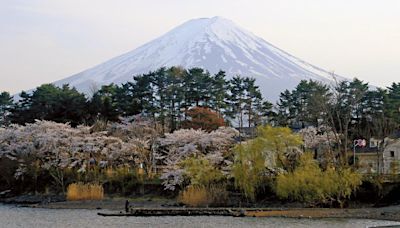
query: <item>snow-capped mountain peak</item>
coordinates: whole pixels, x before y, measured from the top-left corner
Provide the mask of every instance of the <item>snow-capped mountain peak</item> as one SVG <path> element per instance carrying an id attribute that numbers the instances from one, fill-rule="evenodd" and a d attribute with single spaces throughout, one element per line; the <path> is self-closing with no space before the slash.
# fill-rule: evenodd
<path id="1" fill-rule="evenodd" d="M 230 76 L 238 75 L 254 77 L 266 98 L 275 101 L 284 89 L 291 89 L 302 79 L 311 79 L 328 82 L 333 80 L 330 73 L 303 61 L 285 52 L 237 25 L 233 21 L 220 17 L 193 19 L 178 26 L 160 37 L 129 52 L 65 79 L 55 82 L 56 85 L 69 84 L 84 92 L 88 92 L 93 85 L 101 85 L 113 83 L 123 83 L 131 80 L 134 75 L 148 72 L 164 66 L 181 66 L 186 68 L 195 67 L 201 67 L 213 73 L 223 70 Z"/>

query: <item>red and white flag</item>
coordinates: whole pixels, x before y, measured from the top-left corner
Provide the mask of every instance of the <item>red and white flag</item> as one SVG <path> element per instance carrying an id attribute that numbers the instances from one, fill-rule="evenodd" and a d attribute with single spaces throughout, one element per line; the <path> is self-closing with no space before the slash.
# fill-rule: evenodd
<path id="1" fill-rule="evenodd" d="M 354 146 L 363 147 L 367 146 L 366 145 L 366 140 L 364 139 L 358 139 L 354 140 Z"/>

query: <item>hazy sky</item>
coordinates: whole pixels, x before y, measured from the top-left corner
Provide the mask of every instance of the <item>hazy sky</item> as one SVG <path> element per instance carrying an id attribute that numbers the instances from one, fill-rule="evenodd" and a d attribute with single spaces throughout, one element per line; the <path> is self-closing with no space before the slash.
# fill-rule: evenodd
<path id="1" fill-rule="evenodd" d="M 121 54 L 129 51 L 163 34 L 172 28 L 192 18 L 219 16 L 227 18 L 282 49 L 300 58 L 325 69 L 350 78 L 357 77 L 378 86 L 386 86 L 395 81 L 400 83 L 400 0 L 237 0 L 149 0 L 145 1 L 121 0 L 0 0 L 0 91 L 19 92 L 24 89 L 28 89 L 72 75 Z"/>

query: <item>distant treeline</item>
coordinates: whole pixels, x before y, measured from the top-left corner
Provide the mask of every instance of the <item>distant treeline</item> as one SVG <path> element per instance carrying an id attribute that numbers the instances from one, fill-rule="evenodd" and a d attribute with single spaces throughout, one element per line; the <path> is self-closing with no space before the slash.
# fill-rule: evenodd
<path id="1" fill-rule="evenodd" d="M 99 119 L 107 121 L 118 121 L 119 117 L 130 116 L 139 114 L 157 121 L 162 127 L 164 131 L 173 131 L 180 128 L 182 124 L 188 117 L 188 111 L 195 107 L 209 108 L 215 112 L 228 123 L 241 127 L 251 127 L 266 123 L 278 126 L 287 126 L 300 129 L 309 126 L 329 126 L 346 140 L 358 137 L 384 137 L 390 135 L 400 126 L 400 83 L 394 83 L 386 89 L 369 89 L 369 84 L 357 79 L 350 81 L 341 81 L 332 86 L 314 81 L 301 81 L 293 91 L 286 90 L 280 94 L 280 98 L 275 106 L 263 98 L 254 78 L 236 76 L 229 80 L 226 79 L 225 72 L 221 71 L 213 75 L 200 68 L 185 69 L 177 67 L 159 69 L 145 74 L 134 76 L 132 81 L 119 85 L 114 84 L 103 86 L 89 97 L 66 85 L 60 88 L 50 84 L 45 84 L 37 88 L 31 93 L 21 92 L 19 102 L 14 102 L 7 91 L 0 94 L 0 111 L 2 124 L 16 123 L 21 124 L 33 122 L 35 119 L 48 120 L 65 123 L 69 122 L 73 126 L 80 124 L 91 124 Z"/>
<path id="2" fill-rule="evenodd" d="M 187 119 L 187 112 L 194 107 L 204 107 L 213 110 L 222 118 L 226 120 L 233 120 L 241 126 L 255 126 L 263 122 L 262 117 L 268 116 L 272 109 L 272 103 L 263 100 L 261 93 L 253 78 L 236 76 L 230 80 L 226 79 L 225 72 L 221 71 L 214 75 L 200 68 L 183 69 L 176 67 L 170 68 L 161 68 L 153 72 L 146 74 L 134 76 L 132 81 L 119 85 L 112 84 L 103 86 L 90 97 L 88 97 L 66 84 L 60 88 L 50 84 L 45 84 L 38 87 L 31 93 L 21 92 L 19 102 L 14 102 L 8 93 L 3 93 L 1 99 L 2 120 L 3 124 L 10 123 L 24 124 L 33 122 L 37 119 L 42 120 L 50 120 L 63 123 L 69 122 L 73 126 L 81 124 L 90 124 L 99 119 L 107 121 L 118 121 L 119 117 L 141 114 L 159 122 L 164 130 L 172 131 L 179 128 L 182 122 Z"/>

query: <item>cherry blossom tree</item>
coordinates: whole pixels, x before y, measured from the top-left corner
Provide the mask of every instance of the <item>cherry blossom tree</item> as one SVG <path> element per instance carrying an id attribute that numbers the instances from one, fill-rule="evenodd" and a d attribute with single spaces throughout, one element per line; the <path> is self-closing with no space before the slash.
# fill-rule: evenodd
<path id="1" fill-rule="evenodd" d="M 14 175 L 18 179 L 27 173 L 29 166 L 38 165 L 42 170 L 47 170 L 57 184 L 63 189 L 65 189 L 64 176 L 64 171 L 68 169 L 76 170 L 79 173 L 85 173 L 92 165 L 113 166 L 117 167 L 126 165 L 133 166 L 146 162 L 149 163 L 150 145 L 151 136 L 155 138 L 154 133 L 144 134 L 137 133 L 139 127 L 143 133 L 147 129 L 142 125 L 135 125 L 136 123 L 121 122 L 120 124 L 111 126 L 108 131 L 94 132 L 87 126 L 78 126 L 74 129 L 68 124 L 58 123 L 47 121 L 37 121 L 34 123 L 23 126 L 17 125 L 12 125 L 7 128 L 0 129 L 0 157 L 6 157 L 17 162 L 19 166 Z"/>
<path id="2" fill-rule="evenodd" d="M 221 172 L 227 174 L 226 170 L 230 163 L 227 159 L 235 140 L 234 138 L 239 134 L 237 130 L 227 127 L 220 127 L 220 128 L 209 133 L 199 129 L 198 130 L 190 129 L 182 129 L 166 135 L 158 140 L 160 150 L 157 154 L 157 159 L 161 161 L 165 167 L 161 176 L 164 181 L 163 183 L 166 189 L 175 190 L 176 186 L 181 185 L 184 181 L 185 170 L 182 164 L 182 162 L 191 157 L 196 157 L 207 159 L 208 163 L 213 166 L 218 166 Z"/>

